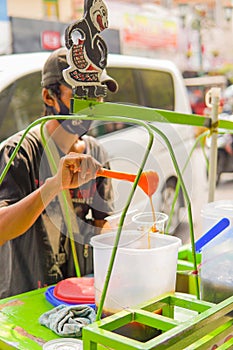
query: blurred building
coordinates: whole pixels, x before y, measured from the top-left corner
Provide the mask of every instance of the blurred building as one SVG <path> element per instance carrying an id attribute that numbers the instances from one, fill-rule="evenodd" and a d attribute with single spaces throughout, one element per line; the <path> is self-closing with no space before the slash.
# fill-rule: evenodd
<path id="1" fill-rule="evenodd" d="M 53 50 L 64 45 L 64 33 L 66 26 L 83 16 L 83 0 L 33 0 L 33 4 L 30 0 L 0 0 L 4 1 L 7 12 L 6 16 L 9 18 L 11 38 L 8 37 L 8 42 L 10 42 L 11 52 L 15 53 L 43 51 Z M 120 39 L 119 30 L 110 28 L 108 30 L 104 31 L 103 36 L 107 43 L 110 52 L 115 53 L 120 53 Z M 1 42 L 2 38 L 0 36 L 0 47 L 3 47 Z M 10 52 L 2 51 L 0 54 Z"/>
<path id="2" fill-rule="evenodd" d="M 225 62 L 233 62 L 233 51 L 232 8 L 233 0 L 206 0 L 202 2 L 193 0 L 105 0 L 109 10 L 109 18 L 110 28 L 102 33 L 111 52 L 172 59 L 179 66 L 182 71 L 193 70 L 205 71 L 214 68 L 218 68 Z M 2 35 L 0 39 L 0 47 L 5 49 L 0 54 L 8 52 L 11 45 L 12 52 L 18 52 L 46 50 L 51 50 L 64 44 L 64 30 L 67 25 L 83 16 L 83 6 L 84 0 L 32 0 L 1 0 L 5 5 L 6 13 L 1 16 L 0 11 L 0 26 L 2 16 L 4 29 L 0 32 L 9 33 L 9 22 L 12 36 Z"/>
<path id="3" fill-rule="evenodd" d="M 11 33 L 10 22 L 8 14 L 6 1 L 5 0 L 1 3 L 0 10 L 0 32 L 5 34 L 1 36 L 0 43 L 0 54 L 4 54 L 12 52 L 11 51 Z"/>
<path id="4" fill-rule="evenodd" d="M 122 2 L 119 7 L 119 1 L 109 0 L 105 0 L 109 10 L 109 18 L 110 28 L 102 33 L 107 42 L 108 46 L 110 52 L 151 56 L 156 52 L 158 57 L 164 56 L 168 50 L 173 57 L 177 50 L 179 21 L 176 16 L 172 15 L 167 8 L 148 2 Z M 59 45 L 64 44 L 64 29 L 68 23 L 83 17 L 83 0 L 33 0 L 33 7 L 29 0 L 7 0 L 8 14 L 11 20 L 13 41 L 12 44 L 13 52 L 24 52 L 29 50 L 33 51 L 54 49 Z"/>

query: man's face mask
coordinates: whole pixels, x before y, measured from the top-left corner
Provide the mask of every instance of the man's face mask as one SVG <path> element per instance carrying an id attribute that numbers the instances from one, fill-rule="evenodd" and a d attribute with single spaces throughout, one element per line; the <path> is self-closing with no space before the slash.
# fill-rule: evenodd
<path id="1" fill-rule="evenodd" d="M 81 137 L 87 133 L 90 127 L 92 122 L 91 120 L 69 119 L 70 120 L 62 119 L 58 119 L 58 121 L 65 130 L 70 133 L 77 135 Z M 54 115 L 71 115 L 68 107 L 60 100 L 58 100 L 60 110 L 59 114 L 53 107 L 53 111 Z"/>

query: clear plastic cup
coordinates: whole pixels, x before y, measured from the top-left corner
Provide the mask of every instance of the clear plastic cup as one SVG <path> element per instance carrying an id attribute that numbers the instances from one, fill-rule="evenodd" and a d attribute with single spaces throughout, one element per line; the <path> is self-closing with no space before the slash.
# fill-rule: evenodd
<path id="1" fill-rule="evenodd" d="M 164 213 L 160 212 L 156 212 L 154 213 L 150 212 L 147 212 L 143 213 L 139 213 L 135 215 L 132 217 L 132 221 L 137 225 L 137 229 L 140 231 L 147 232 L 151 232 L 164 233 L 165 229 L 165 225 L 168 219 L 168 215 Z M 154 219 L 155 216 L 155 221 Z"/>

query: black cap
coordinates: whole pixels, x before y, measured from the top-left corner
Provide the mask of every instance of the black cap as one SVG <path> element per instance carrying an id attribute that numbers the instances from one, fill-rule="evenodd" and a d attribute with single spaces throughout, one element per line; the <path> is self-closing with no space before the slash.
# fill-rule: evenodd
<path id="1" fill-rule="evenodd" d="M 42 79 L 41 83 L 43 88 L 51 84 L 59 83 L 65 85 L 70 88 L 72 87 L 64 80 L 62 71 L 68 68 L 69 66 L 67 62 L 67 50 L 64 46 L 52 52 L 45 63 L 42 72 Z M 117 92 L 118 88 L 117 82 L 107 74 L 106 69 L 104 69 L 101 75 L 100 80 L 101 83 L 106 85 L 111 92 Z"/>

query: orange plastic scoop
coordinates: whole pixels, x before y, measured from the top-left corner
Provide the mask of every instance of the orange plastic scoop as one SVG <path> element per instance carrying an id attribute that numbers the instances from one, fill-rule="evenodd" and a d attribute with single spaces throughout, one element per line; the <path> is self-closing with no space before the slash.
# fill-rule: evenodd
<path id="1" fill-rule="evenodd" d="M 157 173 L 157 172 L 150 170 L 151 171 L 146 171 L 141 174 L 138 184 L 141 188 L 149 197 L 153 195 L 157 189 L 159 182 L 159 177 Z M 101 176 L 111 178 L 128 181 L 133 182 L 135 181 L 136 175 L 134 174 L 127 173 L 109 170 L 104 168 L 102 168 L 97 172 L 97 176 Z"/>

